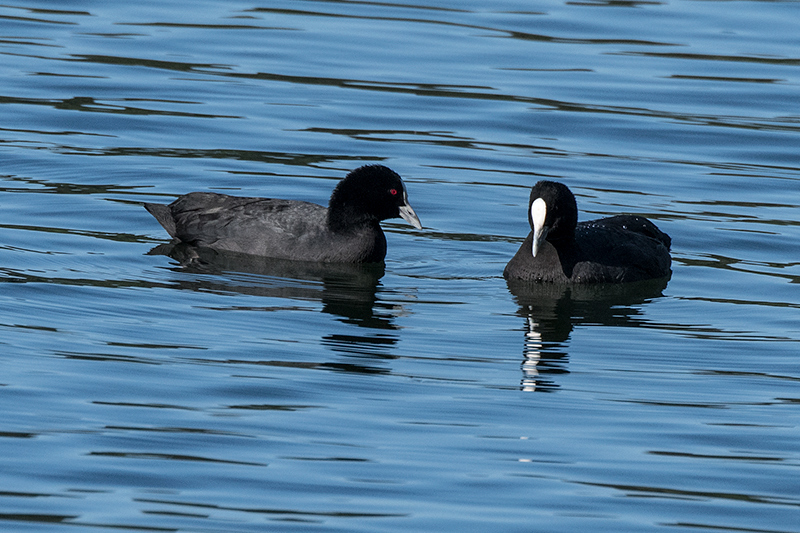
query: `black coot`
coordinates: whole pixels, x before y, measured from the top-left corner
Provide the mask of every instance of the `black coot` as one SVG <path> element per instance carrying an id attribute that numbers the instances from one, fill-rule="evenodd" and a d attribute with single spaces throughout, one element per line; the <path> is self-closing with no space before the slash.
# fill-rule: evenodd
<path id="1" fill-rule="evenodd" d="M 670 238 L 646 218 L 632 215 L 619 215 L 577 224 L 578 212 L 575 197 L 565 185 L 550 181 L 540 181 L 532 189 L 529 202 L 528 217 L 532 230 L 504 271 L 505 279 L 538 282 L 575 283 L 620 283 L 667 277 L 671 275 Z"/>
<path id="2" fill-rule="evenodd" d="M 183 195 L 168 205 L 146 203 L 145 207 L 175 240 L 196 246 L 282 259 L 323 262 L 365 263 L 382 261 L 386 253 L 386 239 L 379 222 L 386 219 L 400 217 L 421 230 L 419 218 L 409 204 L 404 183 L 398 174 L 383 165 L 367 165 L 350 172 L 333 190 L 328 208 L 308 202 L 267 198 L 237 197 L 214 193 L 196 192 Z"/>

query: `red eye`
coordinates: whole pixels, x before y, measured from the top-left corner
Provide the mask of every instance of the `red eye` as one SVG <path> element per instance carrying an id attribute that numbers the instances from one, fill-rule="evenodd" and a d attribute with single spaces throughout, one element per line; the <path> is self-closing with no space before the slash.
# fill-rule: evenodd
<path id="1" fill-rule="evenodd" d="M 392 196 L 396 196 L 398 193 L 397 189 L 392 188 L 392 189 L 389 190 L 389 192 Z"/>

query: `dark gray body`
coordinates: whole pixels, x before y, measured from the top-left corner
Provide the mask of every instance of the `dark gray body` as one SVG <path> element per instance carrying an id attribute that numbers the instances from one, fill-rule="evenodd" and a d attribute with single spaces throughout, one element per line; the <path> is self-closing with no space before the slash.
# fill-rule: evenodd
<path id="1" fill-rule="evenodd" d="M 671 275 L 670 238 L 646 218 L 630 215 L 620 215 L 577 224 L 573 239 L 565 239 L 554 242 L 544 241 L 536 257 L 532 255 L 533 231 L 529 234 L 514 257 L 509 261 L 504 271 L 505 279 L 539 282 L 574 283 L 620 283 L 667 277 Z"/>
<path id="2" fill-rule="evenodd" d="M 238 197 L 206 192 L 193 192 L 180 197 L 170 205 L 156 204 L 145 204 L 145 208 L 153 215 L 172 237 L 182 242 L 196 246 L 269 257 L 304 261 L 357 263 L 382 261 L 386 253 L 386 238 L 377 220 L 363 220 L 341 231 L 332 231 L 328 224 L 328 208 L 308 202 L 266 198 Z"/>

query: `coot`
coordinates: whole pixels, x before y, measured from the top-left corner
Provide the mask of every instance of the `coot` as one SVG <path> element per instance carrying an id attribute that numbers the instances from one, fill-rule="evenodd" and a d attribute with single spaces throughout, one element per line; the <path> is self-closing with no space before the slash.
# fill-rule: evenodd
<path id="1" fill-rule="evenodd" d="M 632 215 L 621 215 L 578 223 L 578 212 L 575 197 L 567 186 L 557 182 L 539 181 L 532 189 L 529 202 L 528 217 L 532 230 L 516 254 L 504 268 L 505 279 L 538 282 L 576 283 L 620 283 L 667 277 L 671 275 L 670 238 L 646 218 Z"/>
<path id="2" fill-rule="evenodd" d="M 328 208 L 310 202 L 266 198 L 238 197 L 206 192 L 194 192 L 181 196 L 169 205 L 146 203 L 145 207 L 175 240 L 196 246 L 282 259 L 323 262 L 365 263 L 382 261 L 386 253 L 386 238 L 378 222 L 386 219 L 401 217 L 418 229 L 422 227 L 418 217 L 408 202 L 405 185 L 398 174 L 383 165 L 367 165 L 354 170 L 338 183 L 331 196 Z"/>

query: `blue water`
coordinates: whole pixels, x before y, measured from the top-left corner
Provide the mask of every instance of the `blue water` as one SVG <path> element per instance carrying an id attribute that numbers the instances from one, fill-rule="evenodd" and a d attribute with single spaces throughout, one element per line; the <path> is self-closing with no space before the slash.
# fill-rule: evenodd
<path id="1" fill-rule="evenodd" d="M 103 3 L 74 0 L 6 3 L 0 9 L 0 528 L 4 531 L 453 531 L 713 531 L 786 533 L 800 531 L 800 104 L 800 3 L 792 1 L 557 2 L 424 2 L 295 1 L 272 5 L 234 1 Z M 355 167 L 378 161 L 401 173 L 424 228 L 418 231 L 398 219 L 383 223 L 389 244 L 385 266 L 341 269 L 281 264 L 265 270 L 234 262 L 191 267 L 151 251 L 168 238 L 140 202 L 165 202 L 194 189 L 325 202 L 337 181 Z M 577 195 L 582 220 L 624 212 L 648 216 L 673 238 L 673 275 L 668 284 L 603 291 L 507 286 L 501 272 L 529 230 L 526 214 L 529 187 L 543 177 L 566 182 Z"/>

